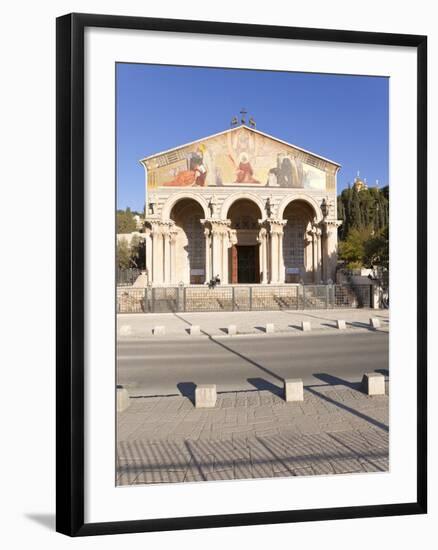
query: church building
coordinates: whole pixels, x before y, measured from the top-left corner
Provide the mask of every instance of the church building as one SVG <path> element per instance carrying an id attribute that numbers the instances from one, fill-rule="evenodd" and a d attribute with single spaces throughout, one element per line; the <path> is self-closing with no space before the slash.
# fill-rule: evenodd
<path id="1" fill-rule="evenodd" d="M 257 130 L 252 118 L 247 125 L 243 118 L 242 123 L 222 132 L 142 159 L 146 174 L 146 216 L 145 220 L 146 268 L 148 283 L 153 286 L 204 285 L 218 275 L 222 285 L 280 285 L 294 283 L 323 283 L 335 281 L 337 257 L 337 230 L 336 207 L 338 163 Z"/>

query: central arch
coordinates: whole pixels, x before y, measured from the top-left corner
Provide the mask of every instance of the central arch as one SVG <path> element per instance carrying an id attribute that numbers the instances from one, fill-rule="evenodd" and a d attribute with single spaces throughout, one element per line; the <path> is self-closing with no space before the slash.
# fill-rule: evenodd
<path id="1" fill-rule="evenodd" d="M 259 205 L 251 199 L 244 197 L 234 201 L 229 208 L 226 215 L 230 222 L 230 226 L 233 236 L 233 242 L 229 252 L 229 281 L 233 284 L 255 284 L 260 282 L 259 235 L 260 228 L 259 221 L 262 217 L 262 211 Z"/>
<path id="2" fill-rule="evenodd" d="M 241 191 L 232 194 L 225 199 L 222 205 L 221 210 L 221 219 L 227 219 L 229 209 L 236 201 L 240 200 L 245 199 L 249 200 L 253 202 L 258 206 L 260 213 L 260 217 L 264 219 L 265 206 L 261 198 L 255 194 L 248 192 Z"/>

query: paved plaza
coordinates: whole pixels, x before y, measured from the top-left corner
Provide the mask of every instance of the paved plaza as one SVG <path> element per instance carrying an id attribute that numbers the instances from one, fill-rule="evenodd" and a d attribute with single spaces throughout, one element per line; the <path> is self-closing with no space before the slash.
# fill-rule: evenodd
<path id="1" fill-rule="evenodd" d="M 118 448 L 117 485 L 242 479 L 387 471 L 389 426 L 388 397 L 388 356 L 389 310 L 339 309 L 305 311 L 259 311 L 218 313 L 128 314 L 118 316 L 118 380 L 131 395 L 129 408 L 118 415 Z M 360 382 L 363 374 L 375 370 L 386 375 L 386 395 L 369 397 L 361 391 Z M 195 387 L 201 383 L 217 384 L 218 398 L 214 409 L 196 409 L 193 404 Z M 283 380 L 287 378 L 301 378 L 304 383 L 304 402 L 286 403 L 283 397 Z M 200 336 L 191 336 L 188 329 L 195 324 L 201 327 Z M 226 329 L 231 323 L 237 326 L 237 336 L 228 336 Z M 152 329 L 164 325 L 166 334 L 154 337 Z M 368 323 L 372 316 L 381 322 L 377 331 Z M 312 330 L 306 333 L 301 330 L 302 321 L 311 323 Z M 265 333 L 266 323 L 275 323 L 275 333 Z M 346 321 L 346 330 L 336 328 L 338 319 Z"/>
<path id="2" fill-rule="evenodd" d="M 388 382 L 385 395 L 370 397 L 362 393 L 358 384 L 347 383 L 338 385 L 311 385 L 304 388 L 304 401 L 299 403 L 286 403 L 279 388 L 275 386 L 264 390 L 219 393 L 215 409 L 196 409 L 193 404 L 193 388 L 186 388 L 185 396 L 131 398 L 129 408 L 118 415 L 118 432 L 117 485 L 126 485 L 151 483 L 204 481 L 373 472 L 388 471 L 388 439 L 389 435 Z"/>

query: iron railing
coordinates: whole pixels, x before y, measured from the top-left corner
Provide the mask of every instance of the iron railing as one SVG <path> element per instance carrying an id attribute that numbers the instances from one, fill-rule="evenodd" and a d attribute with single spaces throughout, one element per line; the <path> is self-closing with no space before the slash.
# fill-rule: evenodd
<path id="1" fill-rule="evenodd" d="M 125 269 L 119 268 L 117 270 L 117 286 L 131 286 L 141 274 L 142 270 L 138 268 L 129 268 Z"/>
<path id="2" fill-rule="evenodd" d="M 142 288 L 125 287 L 121 286 L 117 288 L 117 313 L 157 313 L 180 312 L 250 311 L 259 310 L 297 310 L 372 307 L 373 285 L 360 285 L 336 284 L 332 285 L 249 286 L 220 286 L 210 289 L 204 286 L 189 286 Z"/>

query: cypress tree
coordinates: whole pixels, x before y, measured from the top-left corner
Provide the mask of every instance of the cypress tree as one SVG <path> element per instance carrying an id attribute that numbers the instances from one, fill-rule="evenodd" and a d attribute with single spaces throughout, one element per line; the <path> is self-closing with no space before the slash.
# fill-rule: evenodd
<path id="1" fill-rule="evenodd" d="M 360 199 L 359 197 L 359 193 L 356 187 L 354 187 L 352 194 L 350 210 L 350 216 L 349 229 L 354 228 L 361 229 L 363 226 L 361 207 Z"/>
<path id="2" fill-rule="evenodd" d="M 340 241 L 347 239 L 351 229 L 368 229 L 376 234 L 380 233 L 387 227 L 389 218 L 389 186 L 381 189 L 375 188 L 367 190 L 364 189 L 359 192 L 356 188 L 344 189 L 338 197 L 338 218 L 344 222 L 339 229 L 338 233 Z"/>

